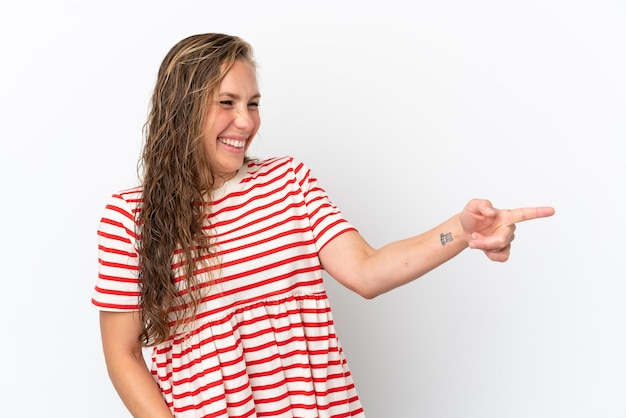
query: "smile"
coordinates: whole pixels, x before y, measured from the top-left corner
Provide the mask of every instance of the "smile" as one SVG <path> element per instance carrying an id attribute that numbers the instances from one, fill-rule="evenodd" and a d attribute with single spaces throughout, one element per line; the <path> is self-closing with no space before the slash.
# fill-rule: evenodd
<path id="1" fill-rule="evenodd" d="M 222 143 L 229 146 L 236 148 L 242 148 L 245 146 L 246 142 L 245 140 L 239 140 L 227 138 L 224 138 L 218 137 L 217 140 Z"/>

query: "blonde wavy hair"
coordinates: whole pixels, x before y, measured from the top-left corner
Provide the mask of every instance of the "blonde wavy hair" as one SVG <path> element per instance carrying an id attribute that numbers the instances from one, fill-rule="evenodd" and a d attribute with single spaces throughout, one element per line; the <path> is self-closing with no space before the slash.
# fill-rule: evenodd
<path id="1" fill-rule="evenodd" d="M 202 287 L 197 272 L 212 259 L 212 244 L 203 228 L 206 224 L 210 203 L 206 201 L 215 183 L 215 178 L 206 155 L 203 133 L 209 107 L 215 100 L 220 83 L 237 60 L 244 60 L 255 66 L 252 47 L 240 38 L 224 34 L 210 33 L 190 36 L 175 44 L 162 61 L 151 100 L 149 116 L 143 130 L 144 142 L 141 158 L 138 165 L 143 191 L 141 209 L 136 216 L 139 230 L 140 299 L 143 328 L 138 340 L 145 346 L 158 344 L 170 338 L 174 328 L 196 315 L 201 298 Z M 177 269 L 184 286 L 177 284 Z"/>

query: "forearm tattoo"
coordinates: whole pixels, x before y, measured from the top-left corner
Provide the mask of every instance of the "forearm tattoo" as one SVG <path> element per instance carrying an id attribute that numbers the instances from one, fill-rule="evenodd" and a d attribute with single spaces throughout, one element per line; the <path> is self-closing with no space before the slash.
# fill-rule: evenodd
<path id="1" fill-rule="evenodd" d="M 441 245 L 445 247 L 446 243 L 454 241 L 453 240 L 453 238 L 452 233 L 441 233 L 440 236 Z"/>

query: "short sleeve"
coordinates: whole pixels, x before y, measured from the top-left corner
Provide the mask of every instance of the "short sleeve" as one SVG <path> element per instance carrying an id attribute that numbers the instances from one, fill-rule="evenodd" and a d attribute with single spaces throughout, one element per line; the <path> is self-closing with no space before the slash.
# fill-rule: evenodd
<path id="1" fill-rule="evenodd" d="M 356 231 L 356 228 L 345 219 L 337 206 L 331 202 L 326 192 L 320 185 L 317 179 L 312 174 L 310 170 L 301 162 L 291 159 L 293 164 L 296 177 L 304 196 L 306 206 L 316 245 L 319 251 L 330 241 L 341 234 L 348 231 Z"/>
<path id="2" fill-rule="evenodd" d="M 135 214 L 138 199 L 132 199 L 138 193 L 121 193 L 112 196 L 105 208 L 97 230 L 98 246 L 98 274 L 92 298 L 92 304 L 98 309 L 108 311 L 130 311 L 139 309 L 138 260 Z"/>

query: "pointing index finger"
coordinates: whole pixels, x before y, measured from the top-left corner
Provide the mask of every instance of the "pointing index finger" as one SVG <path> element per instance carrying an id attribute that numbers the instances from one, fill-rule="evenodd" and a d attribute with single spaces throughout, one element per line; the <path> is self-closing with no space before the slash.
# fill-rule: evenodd
<path id="1" fill-rule="evenodd" d="M 554 215 L 555 209 L 551 207 L 543 206 L 545 207 L 534 207 L 520 208 L 510 211 L 511 223 L 516 223 L 530 220 L 539 218 L 548 217 Z"/>

